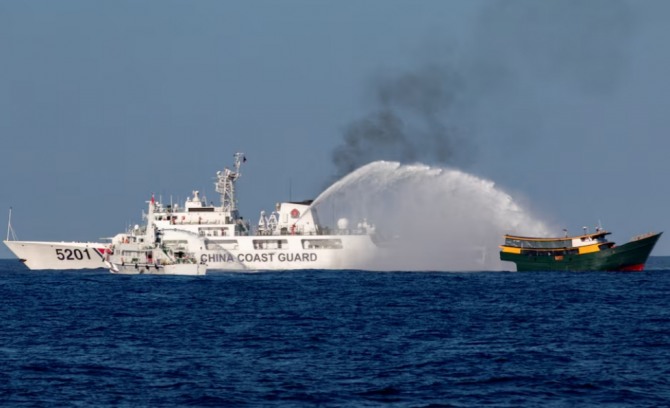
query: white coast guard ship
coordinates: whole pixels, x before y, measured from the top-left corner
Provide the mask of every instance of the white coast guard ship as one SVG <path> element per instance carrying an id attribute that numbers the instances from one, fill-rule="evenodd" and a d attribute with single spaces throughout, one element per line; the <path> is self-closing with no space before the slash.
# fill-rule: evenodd
<path id="1" fill-rule="evenodd" d="M 196 257 L 198 262 L 207 264 L 208 270 L 240 271 L 308 269 L 365 269 L 365 261 L 376 255 L 377 247 L 373 241 L 374 227 L 363 222 L 351 227 L 347 219 L 340 219 L 334 228 L 321 226 L 316 209 L 310 206 L 311 201 L 278 203 L 269 215 L 262 211 L 258 223 L 253 226 L 240 216 L 235 195 L 235 183 L 241 174 L 239 170 L 244 158 L 243 153 L 235 153 L 234 168 L 217 172 L 215 185 L 221 199 L 221 206 L 208 205 L 196 190 L 185 202 L 184 206 L 174 205 L 165 206 L 152 197 L 146 224 L 113 238 L 111 244 L 92 244 L 99 250 L 94 253 L 99 259 L 86 264 L 90 267 L 104 267 L 108 251 L 115 255 L 124 236 L 128 234 L 142 235 L 147 233 L 147 228 L 153 228 L 160 234 L 163 245 L 169 248 L 185 245 Z M 54 243 L 30 243 L 19 241 L 6 241 L 11 250 L 31 269 L 74 269 L 80 258 L 62 260 L 54 256 Z M 61 251 L 81 251 L 79 246 L 59 242 Z M 22 252 L 13 250 L 19 245 Z M 40 259 L 39 264 L 31 259 Z"/>

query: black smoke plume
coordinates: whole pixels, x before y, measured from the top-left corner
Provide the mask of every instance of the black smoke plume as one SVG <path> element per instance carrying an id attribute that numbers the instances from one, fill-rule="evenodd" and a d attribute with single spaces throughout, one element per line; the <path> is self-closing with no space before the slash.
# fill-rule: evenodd
<path id="1" fill-rule="evenodd" d="M 521 130 L 531 133 L 544 113 L 538 111 L 537 101 L 542 98 L 542 89 L 548 85 L 571 88 L 577 93 L 605 94 L 614 90 L 625 70 L 627 41 L 633 31 L 635 19 L 624 0 L 515 0 L 486 2 L 471 36 L 459 56 L 449 56 L 451 64 L 427 63 L 410 72 L 374 81 L 375 105 L 368 114 L 345 127 L 342 143 L 332 153 L 337 179 L 363 165 L 376 160 L 389 160 L 407 163 L 419 161 L 429 164 L 444 164 L 463 167 L 473 162 L 481 139 L 472 125 L 494 110 L 505 122 L 522 124 Z M 495 140 L 490 137 L 485 143 L 504 143 L 506 138 L 519 138 L 516 127 L 514 132 L 501 131 Z M 499 105 L 491 107 L 491 100 Z"/>
<path id="2" fill-rule="evenodd" d="M 376 101 L 378 105 L 375 111 L 363 118 L 353 122 L 345 128 L 344 143 L 333 152 L 332 157 L 338 171 L 338 177 L 354 170 L 363 164 L 380 159 L 398 161 L 404 163 L 420 160 L 431 162 L 446 163 L 466 155 L 469 146 L 463 130 L 450 124 L 451 115 L 463 89 L 462 77 L 448 67 L 432 63 L 416 71 L 394 78 L 381 78 L 376 83 Z"/>

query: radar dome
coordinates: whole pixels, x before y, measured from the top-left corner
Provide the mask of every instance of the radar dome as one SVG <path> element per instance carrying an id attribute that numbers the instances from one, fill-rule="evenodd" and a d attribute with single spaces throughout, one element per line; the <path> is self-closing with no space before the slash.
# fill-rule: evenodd
<path id="1" fill-rule="evenodd" d="M 347 218 L 341 218 L 337 220 L 337 225 L 339 229 L 344 230 L 348 228 L 349 222 Z"/>

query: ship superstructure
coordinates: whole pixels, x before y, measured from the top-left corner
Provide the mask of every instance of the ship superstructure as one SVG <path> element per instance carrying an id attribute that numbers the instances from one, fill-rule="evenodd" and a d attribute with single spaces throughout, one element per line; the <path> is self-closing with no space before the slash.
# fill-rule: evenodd
<path id="1" fill-rule="evenodd" d="M 236 181 L 241 177 L 240 168 L 245 159 L 241 152 L 234 155 L 234 166 L 217 172 L 215 187 L 220 196 L 220 205 L 208 204 L 199 191 L 194 191 L 183 205 L 164 205 L 152 197 L 151 202 L 152 207 L 145 228 L 159 230 L 165 246 L 188 245 L 197 256 L 199 262 L 207 263 L 209 270 L 237 270 L 329 269 L 362 268 L 364 261 L 374 255 L 376 247 L 371 238 L 375 228 L 364 222 L 357 224 L 356 228 L 349 228 L 348 220 L 340 219 L 336 228 L 321 227 L 316 209 L 311 207 L 311 201 L 277 203 L 273 211 L 268 214 L 263 210 L 258 221 L 254 226 L 240 215 L 235 194 Z"/>

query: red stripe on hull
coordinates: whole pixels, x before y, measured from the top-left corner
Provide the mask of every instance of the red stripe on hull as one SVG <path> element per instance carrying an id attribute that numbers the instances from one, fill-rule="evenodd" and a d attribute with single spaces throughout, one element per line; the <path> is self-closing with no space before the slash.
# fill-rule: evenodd
<path id="1" fill-rule="evenodd" d="M 621 268 L 621 271 L 643 271 L 644 269 L 645 264 L 634 264 L 636 265 L 631 265 Z"/>

